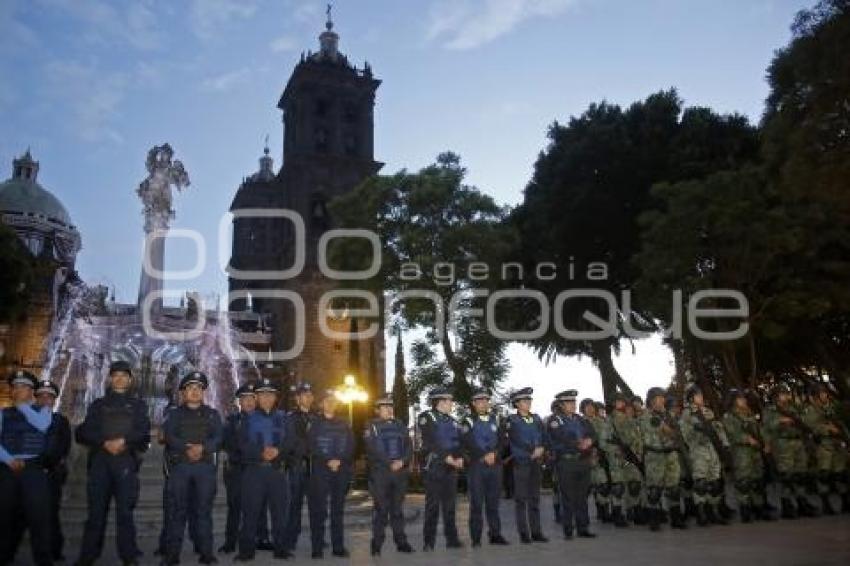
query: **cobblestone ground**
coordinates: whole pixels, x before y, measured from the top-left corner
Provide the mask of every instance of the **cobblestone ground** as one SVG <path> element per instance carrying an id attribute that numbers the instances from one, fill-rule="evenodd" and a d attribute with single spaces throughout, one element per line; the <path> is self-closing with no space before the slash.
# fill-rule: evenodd
<path id="1" fill-rule="evenodd" d="M 514 527 L 512 501 L 502 500 L 502 514 L 505 534 L 512 544 L 507 547 L 492 547 L 486 544 L 476 550 L 470 547 L 466 529 L 467 509 L 465 498 L 461 497 L 458 510 L 458 523 L 466 547 L 454 550 L 445 550 L 443 538 L 439 538 L 436 552 L 422 553 L 421 514 L 423 495 L 411 495 L 408 499 L 408 515 L 415 518 L 407 526 L 408 535 L 417 552 L 411 555 L 398 555 L 391 543 L 385 545 L 382 556 L 373 559 L 369 554 L 370 534 L 364 520 L 354 520 L 346 535 L 351 559 L 332 558 L 327 551 L 325 561 L 329 563 L 378 564 L 396 564 L 402 560 L 405 565 L 428 564 L 520 564 L 524 565 L 567 564 L 573 566 L 619 564 L 634 566 L 666 564 L 774 566 L 789 565 L 850 565 L 850 515 L 783 521 L 700 528 L 693 526 L 687 531 L 673 531 L 666 529 L 659 533 L 650 533 L 644 526 L 619 529 L 593 522 L 593 528 L 600 536 L 593 540 L 582 539 L 564 540 L 552 518 L 551 499 L 546 495 L 543 502 L 544 526 L 551 542 L 525 545 L 518 542 Z M 139 535 L 144 555 L 140 564 L 158 564 L 153 554 L 156 533 L 144 532 Z M 100 565 L 120 564 L 115 555 L 114 540 L 110 535 Z M 311 562 L 307 540 L 302 537 L 294 562 Z M 269 553 L 258 553 L 256 564 L 281 564 Z M 30 565 L 28 545 L 21 548 L 17 564 Z M 76 540 L 71 540 L 66 553 L 70 565 L 76 555 Z M 185 543 L 182 564 L 197 564 Z M 233 555 L 219 555 L 220 564 L 231 564 Z"/>

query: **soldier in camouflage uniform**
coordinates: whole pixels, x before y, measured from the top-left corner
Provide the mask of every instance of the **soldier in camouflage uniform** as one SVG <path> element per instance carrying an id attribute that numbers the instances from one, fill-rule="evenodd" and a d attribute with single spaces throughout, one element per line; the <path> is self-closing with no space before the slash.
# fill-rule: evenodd
<path id="1" fill-rule="evenodd" d="M 615 398 L 614 408 L 607 420 L 603 435 L 600 439 L 601 448 L 605 451 L 608 462 L 611 485 L 611 519 L 616 527 L 628 527 L 626 516 L 640 514 L 642 486 L 642 474 L 637 466 L 640 462 L 638 454 L 642 453 L 639 427 L 634 419 L 627 417 L 625 412 L 626 398 L 619 392 Z M 629 458 L 625 455 L 629 451 Z"/>
<path id="2" fill-rule="evenodd" d="M 774 456 L 779 477 L 781 496 L 781 517 L 788 519 L 793 519 L 799 516 L 814 516 L 817 512 L 808 501 L 806 495 L 807 484 L 810 480 L 809 457 L 804 440 L 805 433 L 794 419 L 799 419 L 799 413 L 792 403 L 791 393 L 786 385 L 779 385 L 774 388 L 772 395 L 774 403 L 764 411 L 764 424 L 765 436 L 769 443 Z"/>
<path id="3" fill-rule="evenodd" d="M 601 440 L 607 436 L 607 423 L 598 414 L 595 402 L 590 397 L 582 400 L 579 406 L 580 412 L 592 426 L 594 434 L 594 445 L 597 450 L 591 470 L 591 487 L 597 512 L 597 519 L 605 523 L 611 522 L 611 492 L 611 487 L 607 469 L 608 463 L 604 449 L 601 444 Z"/>
<path id="4" fill-rule="evenodd" d="M 697 513 L 697 523 L 702 526 L 710 524 L 729 524 L 721 515 L 719 509 L 720 499 L 723 492 L 721 457 L 719 450 L 729 446 L 725 431 L 711 409 L 705 406 L 702 392 L 697 386 L 693 385 L 686 390 L 687 405 L 684 409 L 680 418 L 680 424 L 683 436 L 688 447 L 688 456 L 692 473 L 694 501 Z M 722 443 L 723 447 L 714 446 L 716 441 Z"/>
<path id="5" fill-rule="evenodd" d="M 764 460 L 762 456 L 763 444 L 760 432 L 760 423 L 750 409 L 745 393 L 737 388 L 729 391 L 728 408 L 723 420 L 732 455 L 734 483 L 741 521 L 748 524 L 753 518 L 765 520 L 774 519 L 766 507 Z"/>
<path id="6" fill-rule="evenodd" d="M 671 422 L 665 410 L 665 390 L 654 386 L 647 393 L 647 408 L 640 418 L 640 428 L 643 442 L 649 526 L 652 531 L 659 531 L 663 513 L 662 500 L 663 495 L 669 508 L 672 528 L 687 528 L 680 503 L 681 492 L 680 483 L 680 468 L 676 424 Z"/>
<path id="7" fill-rule="evenodd" d="M 842 500 L 842 512 L 846 513 L 850 512 L 850 495 L 848 495 L 847 474 L 848 447 L 847 443 L 848 431 L 838 417 L 836 404 L 831 400 L 829 393 L 824 384 L 816 384 L 812 389 L 811 402 L 804 411 L 803 420 L 814 432 L 818 438 L 816 453 L 816 471 L 817 487 L 822 503 L 823 512 L 830 515 L 835 514 L 836 510 L 831 506 L 830 495 L 837 494 Z"/>

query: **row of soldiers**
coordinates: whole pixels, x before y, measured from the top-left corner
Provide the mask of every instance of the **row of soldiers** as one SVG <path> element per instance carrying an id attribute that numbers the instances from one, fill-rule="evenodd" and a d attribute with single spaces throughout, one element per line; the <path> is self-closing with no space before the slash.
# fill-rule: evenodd
<path id="1" fill-rule="evenodd" d="M 823 383 L 812 386 L 807 404 L 795 405 L 789 387 L 780 384 L 771 391 L 772 403 L 760 413 L 756 396 L 740 390 L 729 390 L 722 419 L 706 406 L 702 392 L 695 385 L 687 388 L 683 407 L 663 389 L 653 388 L 648 391 L 646 410 L 639 398 L 629 399 L 619 394 L 610 415 L 604 407 L 586 398 L 580 409 L 593 426 L 597 449 L 593 472 L 592 488 L 599 517 L 620 527 L 627 526 L 629 519 L 639 524 L 647 522 L 656 531 L 668 514 L 673 528 L 685 528 L 688 515 L 696 516 L 697 524 L 726 523 L 731 514 L 725 500 L 726 484 L 732 484 L 742 522 L 773 519 L 773 509 L 767 498 L 768 484 L 778 483 L 782 518 L 837 513 L 832 501 L 839 499 L 841 512 L 850 512 L 850 495 L 848 485 L 848 434 L 830 394 Z M 809 501 L 814 494 L 820 497 L 820 510 Z"/>
<path id="2" fill-rule="evenodd" d="M 426 495 L 423 529 L 425 551 L 434 550 L 441 515 L 448 548 L 462 547 L 455 519 L 458 475 L 466 470 L 470 501 L 469 534 L 474 548 L 481 545 L 485 515 L 490 545 L 505 545 L 499 514 L 501 480 L 505 463 L 512 469 L 516 526 L 521 543 L 548 542 L 540 520 L 540 492 L 544 467 L 552 467 L 558 488 L 557 513 L 565 538 L 596 536 L 589 530 L 588 495 L 593 491 L 600 515 L 619 526 L 646 521 L 656 531 L 668 515 L 672 527 L 685 527 L 685 502 L 692 498 L 698 523 L 724 522 L 720 508 L 726 480 L 734 482 L 742 519 L 767 518 L 764 456 L 773 455 L 782 491 L 782 516 L 814 513 L 805 489 L 817 484 L 825 513 L 831 511 L 830 493 L 837 491 L 847 512 L 846 431 L 837 420 L 827 391 L 819 389 L 803 413 L 791 405 L 789 391 L 778 388 L 761 421 L 742 393 L 730 392 L 730 408 L 721 421 L 705 405 L 702 393 L 694 386 L 686 392 L 687 405 L 679 410 L 661 388 L 649 389 L 646 409 L 619 395 L 610 414 L 588 399 L 577 408 L 576 390 L 558 393 L 546 420 L 531 412 L 532 388 L 518 389 L 509 399 L 516 412 L 503 419 L 493 410 L 487 390 L 474 391 L 470 417 L 457 421 L 452 393 L 440 387 L 429 392 L 430 409 L 416 418 L 422 441 L 419 454 Z M 276 559 L 290 559 L 297 543 L 304 500 L 308 503 L 313 558 L 323 557 L 325 525 L 329 516 L 332 554 L 347 557 L 343 529 L 344 504 L 352 476 L 354 453 L 353 433 L 347 420 L 337 417 L 337 396 L 333 390 L 322 391 L 316 400 L 310 384 L 297 385 L 295 411 L 279 410 L 279 391 L 268 379 L 240 387 L 236 395 L 240 410 L 223 421 L 217 411 L 203 402 L 209 380 L 196 370 L 180 380 L 180 404 L 167 412 L 158 439 L 165 447 L 164 518 L 159 552 L 163 564 L 178 564 L 187 526 L 200 563 L 213 564 L 212 508 L 221 453 L 229 509 L 222 553 L 238 551 L 236 561 L 252 561 L 257 550 L 272 550 Z M 58 508 L 71 435 L 67 421 L 51 410 L 59 389 L 18 371 L 9 378 L 14 405 L 0 414 L 0 487 L 0 532 L 15 533 L 0 546 L 0 564 L 12 563 L 24 527 L 29 529 L 36 564 L 52 564 L 62 553 Z M 138 469 L 152 437 L 146 404 L 131 393 L 132 373 L 128 364 L 117 362 L 110 367 L 108 392 L 90 406 L 84 422 L 76 429 L 76 441 L 88 449 L 88 512 L 78 565 L 91 565 L 100 558 L 110 501 L 116 502 L 118 554 L 124 564 L 136 564 L 140 556 L 132 515 L 139 493 Z M 363 432 L 369 464 L 369 486 L 374 502 L 371 554 L 380 555 L 388 524 L 399 552 L 413 552 L 405 534 L 403 507 L 413 455 L 408 429 L 393 413 L 390 395 L 375 400 L 376 418 L 367 422 Z M 810 462 L 805 448 L 808 437 L 817 441 Z"/>

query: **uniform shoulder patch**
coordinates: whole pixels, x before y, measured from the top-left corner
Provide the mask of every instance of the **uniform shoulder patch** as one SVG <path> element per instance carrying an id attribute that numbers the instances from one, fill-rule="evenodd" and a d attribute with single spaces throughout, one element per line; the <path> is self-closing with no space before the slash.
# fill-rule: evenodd
<path id="1" fill-rule="evenodd" d="M 419 424 L 423 426 L 427 424 L 428 424 L 428 418 L 424 415 L 419 418 Z"/>

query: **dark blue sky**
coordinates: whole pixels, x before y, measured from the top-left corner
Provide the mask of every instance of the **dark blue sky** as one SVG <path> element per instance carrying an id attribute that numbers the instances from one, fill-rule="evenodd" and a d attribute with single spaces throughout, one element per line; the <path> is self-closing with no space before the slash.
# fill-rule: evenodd
<path id="1" fill-rule="evenodd" d="M 324 23 L 324 2 L 309 0 L 198 0 L 192 1 L 0 0 L 0 178 L 11 176 L 11 160 L 29 146 L 41 164 L 40 182 L 64 202 L 84 237 L 78 265 L 84 280 L 116 286 L 119 302 L 136 299 L 141 251 L 141 205 L 133 192 L 145 175 L 144 158 L 151 145 L 169 141 L 189 172 L 193 186 L 175 199 L 176 227 L 198 230 L 208 240 L 207 266 L 202 276 L 182 285 L 205 293 L 226 292 L 226 280 L 218 265 L 217 226 L 243 176 L 255 172 L 266 133 L 278 167 L 283 127 L 276 102 L 301 51 L 315 48 Z M 811 2 L 784 0 L 339 0 L 333 11 L 342 51 L 360 66 L 367 59 L 383 83 L 378 92 L 376 110 L 376 158 L 386 163 L 385 172 L 423 167 L 446 148 L 459 152 L 470 172 L 469 181 L 508 205 L 519 202 L 538 152 L 544 147 L 547 124 L 582 112 L 590 102 L 603 100 L 625 105 L 660 89 L 676 87 L 688 105 L 705 105 L 724 112 L 741 112 L 758 121 L 767 91 L 764 75 L 774 51 L 787 43 L 793 14 Z M 167 266 L 186 269 L 192 262 L 190 246 L 169 241 Z"/>

